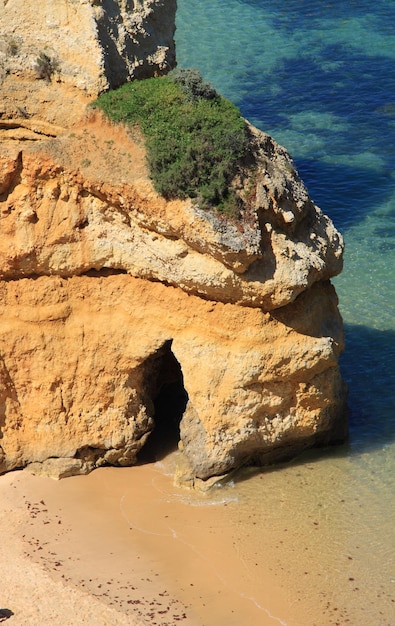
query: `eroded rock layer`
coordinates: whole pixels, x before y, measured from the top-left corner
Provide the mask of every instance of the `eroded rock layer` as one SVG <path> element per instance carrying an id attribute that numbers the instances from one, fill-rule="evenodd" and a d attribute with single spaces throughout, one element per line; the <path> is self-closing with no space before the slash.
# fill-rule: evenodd
<path id="1" fill-rule="evenodd" d="M 261 310 L 210 301 L 186 294 L 180 289 L 123 275 L 109 274 L 64 278 L 49 276 L 3 282 L 0 287 L 0 386 L 1 471 L 41 462 L 49 473 L 61 474 L 84 472 L 104 463 L 127 465 L 134 463 L 155 423 L 154 402 L 160 388 L 178 381 L 188 394 L 188 404 L 181 422 L 182 449 L 189 462 L 192 475 L 205 479 L 223 473 L 248 461 L 265 462 L 288 458 L 308 445 L 323 444 L 344 437 L 343 389 L 336 362 L 342 346 L 342 327 L 334 291 L 328 282 L 317 284 L 291 304 L 276 312 L 266 313 Z M 180 365 L 179 373 L 171 368 L 171 353 Z"/>
<path id="2" fill-rule="evenodd" d="M 286 152 L 268 136 L 255 130 L 251 142 L 255 153 L 253 193 L 249 189 L 244 218 L 230 219 L 211 211 L 203 211 L 191 202 L 167 202 L 158 196 L 148 183 L 141 150 L 124 132 L 123 151 L 113 127 L 100 118 L 87 123 L 78 134 L 74 131 L 23 151 L 18 148 L 0 160 L 2 203 L 2 237 L 0 243 L 0 278 L 53 274 L 69 276 L 100 268 L 122 269 L 135 276 L 164 282 L 210 299 L 260 307 L 269 310 L 286 305 L 316 281 L 325 280 L 340 272 L 342 265 L 343 242 L 332 223 L 311 201 Z M 107 179 L 96 167 L 106 167 L 106 159 L 117 165 L 118 177 L 113 183 L 115 172 L 109 170 Z M 10 128 L 0 121 L 4 137 L 15 132 L 15 121 Z M 95 141 L 95 134 L 98 124 L 108 138 Z M 245 192 L 242 180 L 239 194 L 243 200 Z M 55 134 L 58 128 L 46 130 Z"/>

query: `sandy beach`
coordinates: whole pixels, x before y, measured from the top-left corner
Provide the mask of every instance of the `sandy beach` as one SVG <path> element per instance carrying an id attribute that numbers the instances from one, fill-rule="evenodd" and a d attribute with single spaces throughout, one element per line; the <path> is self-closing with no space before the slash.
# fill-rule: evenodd
<path id="1" fill-rule="evenodd" d="M 59 518 L 53 519 L 44 513 L 46 509 L 43 504 L 34 505 L 29 498 L 29 488 L 32 478 L 26 474 L 12 473 L 0 478 L 0 499 L 1 503 L 0 522 L 1 545 L 0 549 L 1 607 L 0 620 L 14 625 L 55 624 L 67 623 L 71 625 L 96 623 L 109 625 L 142 624 L 137 618 L 132 621 L 124 615 L 73 585 L 68 585 L 50 572 L 59 567 L 53 553 L 49 554 L 45 547 L 50 542 L 55 542 L 59 534 L 55 525 L 61 526 L 62 522 Z M 43 546 L 36 537 L 37 531 L 42 524 L 46 529 L 46 540 Z M 43 558 L 37 557 L 43 551 Z"/>
<path id="2" fill-rule="evenodd" d="M 127 468 L 104 467 L 84 476 L 78 476 L 57 481 L 31 475 L 26 470 L 0 476 L 0 606 L 6 610 L 3 621 L 8 626 L 66 625 L 131 626 L 243 626 L 390 626 L 393 603 L 388 541 L 381 547 L 376 545 L 377 565 L 362 549 L 368 523 L 346 514 L 346 503 L 353 500 L 352 483 L 345 483 L 344 464 L 336 459 L 325 461 L 313 456 L 303 463 L 264 472 L 247 468 L 205 494 L 175 487 L 173 477 L 176 452 L 158 462 Z M 362 504 L 356 500 L 357 512 Z"/>
<path id="3" fill-rule="evenodd" d="M 227 523 L 227 508 L 235 504 L 231 489 L 215 490 L 213 495 L 196 494 L 174 488 L 171 479 L 159 464 L 152 464 L 133 468 L 104 468 L 84 477 L 74 477 L 59 481 L 33 476 L 25 471 L 0 476 L 0 530 L 2 539 L 0 552 L 1 606 L 12 614 L 6 621 L 12 626 L 58 624 L 139 625 L 144 624 L 168 626 L 179 623 L 188 626 L 216 626 L 229 625 L 271 626 L 288 623 L 281 616 L 283 601 L 280 592 L 265 573 L 265 564 L 250 564 L 238 553 L 237 538 L 232 535 Z"/>

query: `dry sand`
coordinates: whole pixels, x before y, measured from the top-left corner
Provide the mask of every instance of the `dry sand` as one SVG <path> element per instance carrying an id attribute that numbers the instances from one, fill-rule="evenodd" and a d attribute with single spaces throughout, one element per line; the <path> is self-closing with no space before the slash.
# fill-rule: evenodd
<path id="1" fill-rule="evenodd" d="M 233 536 L 227 519 L 229 510 L 237 505 L 231 488 L 218 489 L 208 495 L 197 494 L 175 488 L 164 464 L 153 464 L 126 469 L 104 468 L 84 477 L 75 477 L 59 481 L 32 476 L 25 471 L 0 476 L 0 528 L 1 538 L 0 561 L 0 605 L 14 613 L 7 621 L 10 626 L 58 624 L 132 625 L 173 626 L 178 623 L 188 626 L 276 626 L 290 623 L 282 615 L 286 610 L 280 590 L 274 584 L 263 563 L 253 569 L 240 555 L 238 537 Z"/>
<path id="2" fill-rule="evenodd" d="M 31 557 L 44 549 L 35 538 L 37 528 L 43 524 L 48 525 L 47 538 L 48 542 L 55 542 L 58 535 L 56 524 L 62 521 L 43 514 L 45 507 L 41 505 L 35 506 L 30 504 L 29 488 L 33 478 L 19 473 L 13 473 L 0 478 L 0 534 L 1 538 L 0 555 L 0 601 L 3 610 L 0 614 L 0 621 L 6 621 L 6 616 L 10 615 L 8 623 L 15 625 L 64 624 L 73 625 L 82 624 L 125 625 L 142 623 L 137 620 L 133 621 L 82 590 L 77 586 L 66 584 L 50 573 L 52 568 L 56 566 L 47 552 L 41 563 L 35 562 L 39 559 Z"/>

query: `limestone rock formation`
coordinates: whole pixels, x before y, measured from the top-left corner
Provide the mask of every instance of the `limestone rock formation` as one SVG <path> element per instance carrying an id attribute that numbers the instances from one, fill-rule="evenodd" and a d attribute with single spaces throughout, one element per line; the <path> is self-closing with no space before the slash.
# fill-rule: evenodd
<path id="1" fill-rule="evenodd" d="M 63 72 L 58 81 L 10 72 L 3 78 L 0 122 L 0 473 L 25 466 L 59 477 L 86 472 L 103 464 L 128 465 L 136 463 L 152 443 L 155 432 L 173 431 L 181 449 L 179 479 L 185 482 L 221 475 L 248 462 L 269 463 L 294 456 L 307 447 L 340 441 L 346 434 L 345 395 L 337 360 L 343 348 L 342 323 L 330 278 L 342 270 L 343 241 L 333 225 L 310 198 L 286 151 L 267 135 L 249 126 L 250 152 L 233 183 L 243 207 L 239 220 L 202 210 L 192 201 L 166 201 L 154 191 L 146 169 L 144 144 L 138 131 L 112 125 L 94 111 L 85 111 L 89 96 L 109 84 L 108 64 L 117 58 L 121 69 L 113 74 L 116 83 L 141 71 L 160 71 L 171 63 L 174 1 L 114 2 L 115 13 L 110 13 L 106 2 L 59 0 L 42 13 L 50 27 L 53 51 L 66 25 L 79 21 L 88 34 L 80 61 L 74 55 L 79 42 L 70 35 L 69 50 L 59 49 L 59 62 Z M 139 23 L 142 39 L 158 21 L 152 41 L 156 51 L 168 50 L 164 64 L 136 37 L 139 54 L 135 58 L 128 47 L 129 25 Z M 16 9 L 21 17 L 34 3 L 7 0 L 0 18 Z M 23 60 L 18 48 L 14 66 Z M 37 37 L 34 55 L 42 44 Z M 120 54 L 122 39 L 126 59 Z"/>
<path id="2" fill-rule="evenodd" d="M 33 76 L 49 79 L 53 73 L 57 79 L 84 90 L 91 95 L 96 95 L 106 89 L 118 86 L 132 78 L 141 78 L 166 73 L 175 63 L 175 51 L 174 40 L 176 0 L 45 0 L 38 6 L 35 0 L 0 0 L 0 31 L 2 35 L 0 46 L 0 74 L 20 72 L 30 69 Z"/>

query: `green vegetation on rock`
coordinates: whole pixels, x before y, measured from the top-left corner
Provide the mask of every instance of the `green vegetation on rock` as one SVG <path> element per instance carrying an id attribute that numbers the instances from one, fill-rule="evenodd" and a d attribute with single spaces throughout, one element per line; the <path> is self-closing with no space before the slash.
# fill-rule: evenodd
<path id="1" fill-rule="evenodd" d="M 236 199 L 229 187 L 240 160 L 246 152 L 247 143 L 245 123 L 238 108 L 220 95 L 207 83 L 203 81 L 197 70 L 174 70 L 168 76 L 135 81 L 126 84 L 116 90 L 102 94 L 92 105 L 100 108 L 111 120 L 139 126 L 145 136 L 150 173 L 156 190 L 166 198 L 196 198 L 202 208 L 216 207 L 220 211 L 235 214 Z"/>

